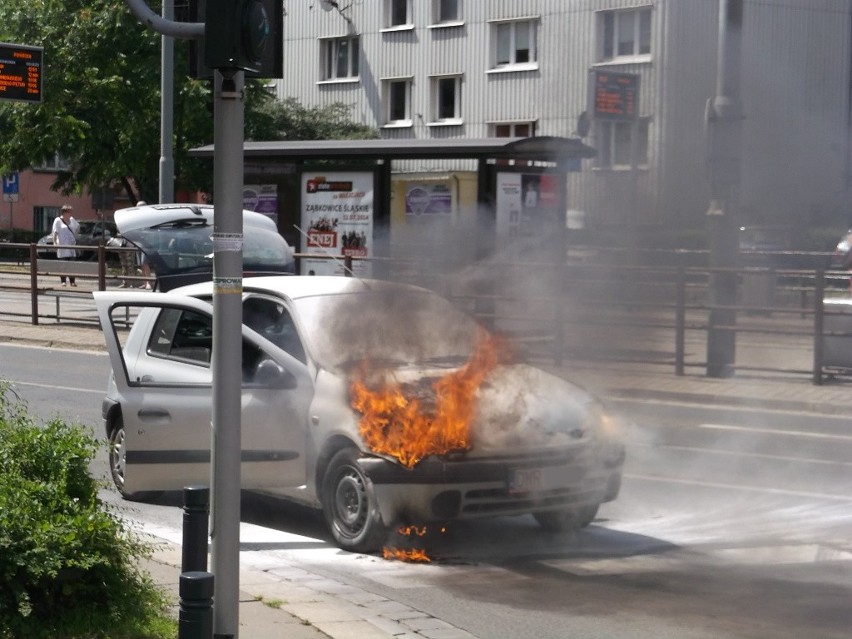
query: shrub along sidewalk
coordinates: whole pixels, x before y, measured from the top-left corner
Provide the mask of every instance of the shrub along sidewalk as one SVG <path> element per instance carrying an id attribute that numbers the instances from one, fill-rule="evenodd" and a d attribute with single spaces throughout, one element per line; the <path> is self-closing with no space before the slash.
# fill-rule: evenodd
<path id="1" fill-rule="evenodd" d="M 151 555 L 152 547 L 140 539 L 110 507 L 98 498 L 99 483 L 89 474 L 89 467 L 99 444 L 80 426 L 54 420 L 44 424 L 35 423 L 7 383 L 0 380 L 0 501 L 0 638 L 156 639 L 176 636 L 176 623 L 168 611 L 169 602 L 148 576 L 138 569 L 139 561 Z"/>

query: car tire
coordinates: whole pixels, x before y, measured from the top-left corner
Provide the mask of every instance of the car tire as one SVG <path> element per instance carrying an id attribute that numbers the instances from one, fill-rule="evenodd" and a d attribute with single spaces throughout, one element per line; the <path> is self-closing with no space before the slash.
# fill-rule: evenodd
<path id="1" fill-rule="evenodd" d="M 589 525 L 594 519 L 599 509 L 599 505 L 595 504 L 572 509 L 534 513 L 534 517 L 540 526 L 547 531 L 552 532 L 570 532 L 579 530 Z"/>
<path id="2" fill-rule="evenodd" d="M 112 480 L 118 491 L 124 499 L 132 501 L 143 501 L 157 497 L 163 491 L 129 492 L 125 490 L 126 452 L 126 433 L 122 418 L 118 417 L 109 433 L 108 442 L 108 461 Z"/>
<path id="3" fill-rule="evenodd" d="M 348 447 L 337 452 L 331 459 L 325 472 L 321 493 L 323 513 L 333 538 L 340 548 L 349 551 L 367 553 L 376 551 L 381 548 L 387 537 L 387 530 L 382 521 L 372 483 L 357 463 L 360 453 L 356 448 Z"/>

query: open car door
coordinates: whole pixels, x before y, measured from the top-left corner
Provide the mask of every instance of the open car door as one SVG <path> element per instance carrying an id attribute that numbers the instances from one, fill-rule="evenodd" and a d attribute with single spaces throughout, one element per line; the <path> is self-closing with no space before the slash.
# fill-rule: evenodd
<path id="1" fill-rule="evenodd" d="M 114 376 L 115 396 L 109 398 L 119 403 L 125 435 L 124 493 L 158 490 L 179 490 L 190 484 L 210 484 L 212 397 L 212 305 L 191 297 L 160 293 L 107 291 L 94 294 Z M 242 417 L 242 457 L 241 474 L 243 488 L 290 487 L 305 484 L 308 408 L 314 391 L 308 367 L 244 326 L 242 331 L 243 365 L 241 411 Z"/>

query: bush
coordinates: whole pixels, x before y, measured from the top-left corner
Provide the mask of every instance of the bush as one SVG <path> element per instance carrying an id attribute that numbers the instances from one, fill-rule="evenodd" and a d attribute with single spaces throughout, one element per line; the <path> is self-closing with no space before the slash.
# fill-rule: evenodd
<path id="1" fill-rule="evenodd" d="M 175 636 L 175 623 L 166 615 L 167 600 L 147 575 L 138 571 L 138 560 L 150 555 L 151 548 L 128 529 L 125 522 L 98 497 L 99 484 L 88 470 L 99 444 L 82 427 L 57 420 L 38 425 L 26 414 L 24 404 L 14 397 L 7 384 L 0 381 L 0 500 L 0 638 L 153 638 Z"/>

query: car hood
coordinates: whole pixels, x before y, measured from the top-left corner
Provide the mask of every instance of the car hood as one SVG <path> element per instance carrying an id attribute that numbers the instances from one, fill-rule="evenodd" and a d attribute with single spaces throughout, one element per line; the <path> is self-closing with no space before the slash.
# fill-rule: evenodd
<path id="1" fill-rule="evenodd" d="M 625 426 L 584 389 L 545 371 L 525 364 L 505 364 L 493 369 L 482 382 L 473 397 L 473 409 L 469 423 L 467 448 L 446 452 L 448 458 L 484 458 L 498 456 L 515 456 L 591 444 L 620 445 Z M 386 377 L 401 385 L 407 397 L 434 412 L 442 411 L 440 395 L 446 391 L 437 391 L 434 384 L 457 369 L 404 367 L 388 373 Z M 360 430 L 368 448 L 388 458 L 396 455 L 371 444 L 371 435 L 365 435 L 363 416 L 356 410 L 361 421 Z M 418 430 L 400 426 L 392 417 L 382 425 L 389 431 L 397 427 L 408 434 Z"/>
<path id="2" fill-rule="evenodd" d="M 210 280 L 212 276 L 214 246 L 213 245 L 214 214 L 213 207 L 201 205 L 162 205 L 129 208 L 116 211 L 115 222 L 121 235 L 146 255 L 157 277 L 159 291 L 166 291 L 185 285 Z M 242 239 L 243 271 L 245 275 L 269 275 L 295 272 L 294 251 L 278 232 L 274 222 L 264 215 L 249 211 L 243 211 L 243 235 Z"/>

